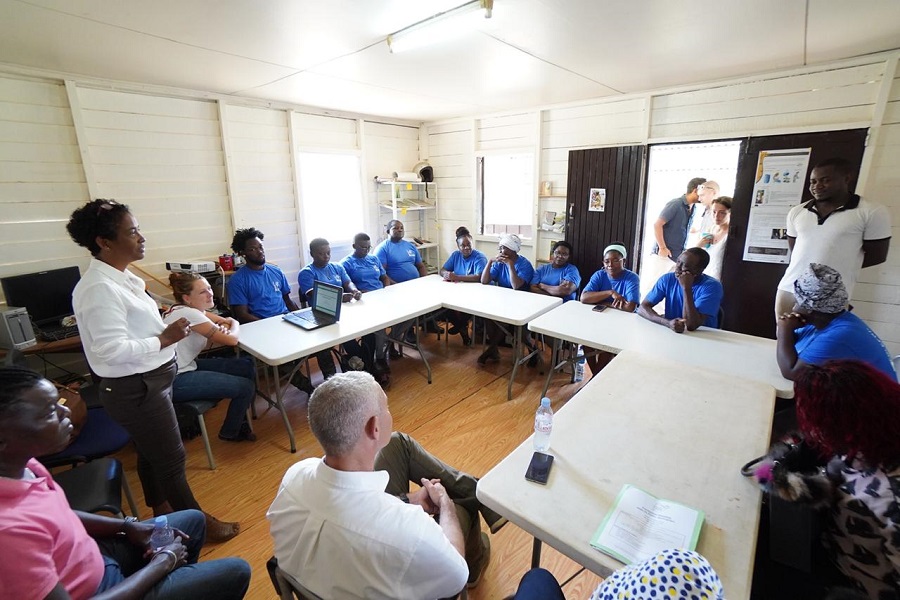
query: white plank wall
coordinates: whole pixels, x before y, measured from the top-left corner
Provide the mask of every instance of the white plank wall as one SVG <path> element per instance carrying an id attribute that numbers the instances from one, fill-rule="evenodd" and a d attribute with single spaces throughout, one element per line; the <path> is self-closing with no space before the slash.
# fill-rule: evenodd
<path id="1" fill-rule="evenodd" d="M 525 144 L 539 153 L 540 181 L 552 181 L 553 195 L 566 195 L 568 151 L 581 148 L 725 138 L 873 126 L 874 110 L 885 72 L 885 60 L 874 60 L 864 64 L 822 66 L 801 72 L 777 73 L 767 76 L 715 83 L 703 87 L 597 100 L 576 105 L 544 108 L 522 113 L 423 124 L 423 135 L 432 153 L 436 179 L 447 178 L 454 183 L 441 198 L 445 231 L 466 220 L 474 224 L 474 162 L 477 151 L 517 151 Z M 892 214 L 895 243 L 886 264 L 864 270 L 853 302 L 858 312 L 885 341 L 893 355 L 900 351 L 900 213 L 900 79 L 894 79 L 877 143 L 865 150 L 871 163 L 864 196 L 889 207 Z M 529 123 L 539 111 L 541 122 L 541 143 L 528 139 Z M 564 210 L 564 202 L 559 199 L 541 199 L 539 209 Z"/>
<path id="2" fill-rule="evenodd" d="M 267 260 L 279 266 L 285 273 L 295 296 L 300 262 L 297 205 L 294 190 L 294 177 L 292 168 L 288 113 L 284 110 L 254 108 L 222 104 L 224 140 L 229 159 L 229 179 L 235 228 L 255 227 L 264 233 Z M 221 253 L 229 247 L 233 232 L 229 232 Z"/>
<path id="3" fill-rule="evenodd" d="M 87 150 L 95 178 L 94 187 L 99 197 L 112 198 L 129 205 L 147 239 L 145 258 L 138 266 L 163 280 L 167 278 L 165 262 L 215 257 L 228 246 L 222 242 L 230 238 L 231 223 L 226 185 L 226 177 L 216 104 L 211 101 L 164 97 L 86 88 L 77 89 L 87 142 Z M 150 286 L 157 294 L 166 291 Z"/>
<path id="4" fill-rule="evenodd" d="M 475 218 L 476 212 L 474 193 L 475 179 L 473 121 L 460 121 L 449 124 L 429 126 L 427 130 L 428 159 L 433 168 L 440 200 L 439 213 L 439 221 L 441 236 L 441 256 L 446 257 L 456 249 L 454 234 L 457 227 L 465 226 L 473 233 L 477 231 Z M 475 244 L 484 252 L 488 249 Z"/>
<path id="5" fill-rule="evenodd" d="M 64 229 L 70 213 L 88 199 L 88 191 L 65 88 L 63 83 L 0 77 L 0 277 L 74 265 L 84 270 L 88 262 L 87 253 L 73 243 Z"/>
<path id="6" fill-rule="evenodd" d="M 420 161 L 419 144 L 419 127 L 403 126 L 368 121 L 363 123 L 362 149 L 364 177 L 363 182 L 363 194 L 367 201 L 367 212 L 363 221 L 366 225 L 366 231 L 370 236 L 375 247 L 377 241 L 385 238 L 385 230 L 381 224 L 387 220 L 379 216 L 377 190 L 374 180 L 376 176 L 389 177 L 395 171 L 410 171 Z M 437 193 L 443 202 L 444 194 L 439 184 Z M 415 235 L 411 229 L 407 235 Z M 344 257 L 332 257 L 338 261 Z"/>

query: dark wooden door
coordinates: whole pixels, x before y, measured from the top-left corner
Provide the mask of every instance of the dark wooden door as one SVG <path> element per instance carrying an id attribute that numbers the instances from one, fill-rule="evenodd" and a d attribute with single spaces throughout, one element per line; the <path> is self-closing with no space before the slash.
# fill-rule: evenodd
<path id="1" fill-rule="evenodd" d="M 739 162 L 728 240 L 722 273 L 722 281 L 724 288 L 724 329 L 770 338 L 775 338 L 774 301 L 777 286 L 786 269 L 786 265 L 743 261 L 743 254 L 750 209 L 750 199 L 753 190 L 759 152 L 765 150 L 800 148 L 812 148 L 809 170 L 817 163 L 830 157 L 842 157 L 860 166 L 863 155 L 867 129 L 750 138 L 745 144 Z M 812 198 L 808 189 L 804 191 L 803 202 Z"/>
<path id="2" fill-rule="evenodd" d="M 639 244 L 638 232 L 643 211 L 643 190 L 646 146 L 630 146 L 570 151 L 568 160 L 567 223 L 565 238 L 573 247 L 573 262 L 581 271 L 583 287 L 594 272 L 602 267 L 604 248 L 614 241 L 621 241 L 629 251 L 629 266 L 634 264 L 632 257 L 636 257 Z M 589 198 L 592 187 L 606 189 L 605 211 L 589 211 Z"/>

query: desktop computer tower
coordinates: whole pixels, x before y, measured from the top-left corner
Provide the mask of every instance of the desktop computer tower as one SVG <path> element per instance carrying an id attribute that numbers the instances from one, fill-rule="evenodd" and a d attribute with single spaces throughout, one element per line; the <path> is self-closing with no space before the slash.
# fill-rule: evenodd
<path id="1" fill-rule="evenodd" d="M 0 347 L 8 349 L 13 349 L 20 350 L 33 346 L 37 343 L 29 315 L 25 308 L 9 307 L 0 310 Z"/>

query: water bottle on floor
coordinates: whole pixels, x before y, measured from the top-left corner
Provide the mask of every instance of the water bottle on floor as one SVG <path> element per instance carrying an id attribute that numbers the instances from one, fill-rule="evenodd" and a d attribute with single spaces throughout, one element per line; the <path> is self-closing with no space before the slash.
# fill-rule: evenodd
<path id="1" fill-rule="evenodd" d="M 150 546 L 154 551 L 166 546 L 174 542 L 174 531 L 169 527 L 167 517 L 163 515 L 154 519 L 154 528 L 151 534 L 150 541 Z"/>
<path id="2" fill-rule="evenodd" d="M 584 379 L 584 375 L 585 359 L 583 355 L 584 353 L 583 347 L 579 345 L 576 351 L 576 356 L 580 357 L 576 361 L 574 367 L 573 382 L 579 382 Z"/>
<path id="3" fill-rule="evenodd" d="M 546 397 L 541 399 L 541 403 L 535 414 L 534 429 L 534 451 L 546 452 L 549 448 L 549 445 L 553 422 L 553 412 L 550 405 L 550 399 Z"/>

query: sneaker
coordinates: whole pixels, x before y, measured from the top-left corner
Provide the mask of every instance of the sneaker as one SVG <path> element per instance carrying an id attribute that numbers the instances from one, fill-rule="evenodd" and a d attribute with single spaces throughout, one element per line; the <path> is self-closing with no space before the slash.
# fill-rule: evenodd
<path id="1" fill-rule="evenodd" d="M 477 360 L 478 364 L 484 365 L 488 362 L 500 362 L 500 355 L 498 349 L 495 347 L 489 347 L 479 356 Z"/>
<path id="2" fill-rule="evenodd" d="M 311 396 L 315 388 L 309 378 L 307 377 L 298 369 L 291 378 L 290 382 L 293 386 Z"/>
<path id="3" fill-rule="evenodd" d="M 480 584 L 489 563 L 491 554 L 491 547 L 490 540 L 487 534 L 483 532 L 480 533 L 483 549 L 483 553 L 478 572 L 474 574 L 470 572 L 466 587 L 470 589 L 475 587 Z"/>
<path id="4" fill-rule="evenodd" d="M 402 358 L 401 352 L 392 344 L 391 344 L 388 351 L 388 355 L 390 359 L 395 360 Z"/>

